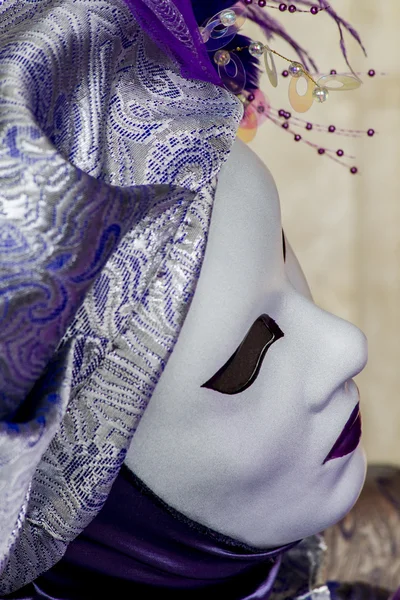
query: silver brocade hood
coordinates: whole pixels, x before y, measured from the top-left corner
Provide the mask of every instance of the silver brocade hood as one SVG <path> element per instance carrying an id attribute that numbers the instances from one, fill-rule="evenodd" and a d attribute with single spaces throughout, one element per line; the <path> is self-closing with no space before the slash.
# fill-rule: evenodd
<path id="1" fill-rule="evenodd" d="M 0 272 L 1 323 L 0 342 L 0 561 L 0 593 L 6 594 L 31 581 L 60 559 L 68 545 L 99 512 L 119 471 L 136 428 L 177 339 L 195 289 L 203 259 L 218 172 L 229 153 L 243 111 L 235 96 L 211 84 L 181 78 L 178 68 L 143 34 L 122 0 L 5 0 L 0 7 Z M 274 598 L 293 598 L 311 587 L 320 543 L 313 537 L 285 557 Z M 329 598 L 329 593 L 321 588 L 318 598 Z M 9 418 L 18 409 L 12 423 Z"/>

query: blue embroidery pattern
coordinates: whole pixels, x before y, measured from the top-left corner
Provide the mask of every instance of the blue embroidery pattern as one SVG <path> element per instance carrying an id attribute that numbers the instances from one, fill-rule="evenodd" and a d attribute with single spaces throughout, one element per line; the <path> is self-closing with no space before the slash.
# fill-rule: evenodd
<path id="1" fill-rule="evenodd" d="M 10 593 L 52 566 L 63 554 L 67 545 L 99 511 L 122 464 L 133 433 L 176 341 L 191 300 L 202 264 L 216 181 L 222 162 L 227 158 L 241 115 L 241 104 L 227 92 L 208 83 L 183 80 L 177 67 L 143 34 L 122 0 L 6 0 L 0 7 L 0 498 L 0 593 Z"/>

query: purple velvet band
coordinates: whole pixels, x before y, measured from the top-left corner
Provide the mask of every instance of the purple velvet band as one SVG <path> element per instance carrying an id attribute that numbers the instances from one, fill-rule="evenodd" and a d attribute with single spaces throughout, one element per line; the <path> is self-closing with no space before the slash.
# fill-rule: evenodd
<path id="1" fill-rule="evenodd" d="M 124 0 L 140 25 L 159 47 L 180 64 L 181 73 L 185 78 L 201 80 L 219 85 L 223 85 L 211 62 L 200 34 L 190 0 Z"/>
<path id="2" fill-rule="evenodd" d="M 63 559 L 31 586 L 10 597 L 21 600 L 38 600 L 42 598 L 54 600 L 96 600 L 104 597 L 103 590 L 110 590 L 114 598 L 153 597 L 161 600 L 171 597 L 177 600 L 224 600 L 266 600 L 269 596 L 280 565 L 282 549 L 271 551 L 259 551 L 202 527 L 169 508 L 143 485 L 127 468 L 123 467 L 102 510 L 94 520 L 77 539 L 70 544 Z"/>

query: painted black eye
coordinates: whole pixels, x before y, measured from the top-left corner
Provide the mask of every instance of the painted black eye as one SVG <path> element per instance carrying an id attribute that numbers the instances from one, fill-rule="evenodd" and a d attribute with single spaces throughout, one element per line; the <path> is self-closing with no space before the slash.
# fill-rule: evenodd
<path id="1" fill-rule="evenodd" d="M 231 395 L 239 393 L 250 387 L 257 377 L 266 354 L 268 350 L 273 344 L 277 340 L 284 336 L 283 332 L 272 318 L 265 314 L 263 314 L 254 322 L 243 341 L 238 348 L 225 364 L 205 383 L 201 387 L 211 389 L 221 393 Z"/>

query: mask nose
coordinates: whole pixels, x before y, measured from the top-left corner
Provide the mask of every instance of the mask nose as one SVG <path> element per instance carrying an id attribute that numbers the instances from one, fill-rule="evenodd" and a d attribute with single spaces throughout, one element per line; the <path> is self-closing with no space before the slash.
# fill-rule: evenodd
<path id="1" fill-rule="evenodd" d="M 318 307 L 309 300 L 301 297 L 299 301 L 301 302 L 302 326 L 299 330 L 300 334 L 303 339 L 303 356 L 302 367 L 307 374 L 305 390 L 307 401 L 312 405 L 312 409 L 317 411 L 322 410 L 338 389 L 364 369 L 368 359 L 368 346 L 366 336 L 359 328 L 345 320 L 331 314 Z"/>
<path id="2" fill-rule="evenodd" d="M 338 372 L 341 376 L 343 383 L 352 378 L 362 371 L 366 366 L 368 358 L 368 344 L 366 336 L 358 327 L 347 321 L 338 317 L 325 313 L 334 320 L 332 324 L 332 333 L 329 333 L 329 339 L 328 348 L 331 349 L 333 360 Z"/>

